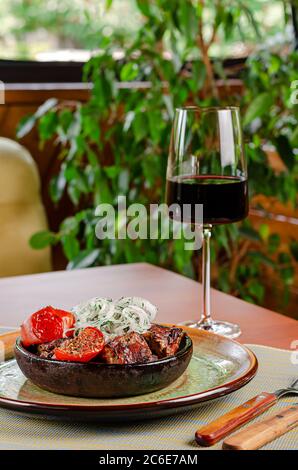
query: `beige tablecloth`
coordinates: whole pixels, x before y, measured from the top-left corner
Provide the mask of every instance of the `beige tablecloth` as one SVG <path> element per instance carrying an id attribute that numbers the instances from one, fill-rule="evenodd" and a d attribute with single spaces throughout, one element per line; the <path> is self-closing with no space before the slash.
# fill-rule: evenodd
<path id="1" fill-rule="evenodd" d="M 183 414 L 137 423 L 105 425 L 101 424 L 72 424 L 42 419 L 24 417 L 5 410 L 0 410 L 0 449 L 85 449 L 158 450 L 177 449 L 184 450 L 205 450 L 194 442 L 194 433 L 197 428 L 226 412 L 262 391 L 273 391 L 290 383 L 298 373 L 298 364 L 295 365 L 295 357 L 293 352 L 260 346 L 250 345 L 251 349 L 256 353 L 259 361 L 259 370 L 256 377 L 242 389 L 220 400 L 215 401 Z M 298 427 L 264 447 L 264 449 L 298 449 Z M 294 397 L 284 397 L 275 405 L 274 410 L 281 409 L 292 403 L 298 402 L 298 396 Z M 271 413 L 272 409 L 256 419 L 256 421 Z M 210 449 L 221 449 L 220 443 Z"/>

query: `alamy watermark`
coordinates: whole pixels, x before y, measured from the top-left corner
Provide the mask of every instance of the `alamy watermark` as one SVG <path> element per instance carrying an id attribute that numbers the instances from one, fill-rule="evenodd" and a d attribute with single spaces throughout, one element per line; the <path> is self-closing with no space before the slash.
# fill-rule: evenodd
<path id="1" fill-rule="evenodd" d="M 150 204 L 149 207 L 138 203 L 134 203 L 127 206 L 127 201 L 125 196 L 118 196 L 116 210 L 112 204 L 101 204 L 97 206 L 95 214 L 99 219 L 95 228 L 96 237 L 101 240 L 108 239 L 129 239 L 133 240 L 142 239 L 161 239 L 165 240 L 170 239 L 180 239 L 184 240 L 184 246 L 185 250 L 197 250 L 201 248 L 202 244 L 203 210 L 203 204 L 172 204 L 169 206 L 166 204 Z"/>

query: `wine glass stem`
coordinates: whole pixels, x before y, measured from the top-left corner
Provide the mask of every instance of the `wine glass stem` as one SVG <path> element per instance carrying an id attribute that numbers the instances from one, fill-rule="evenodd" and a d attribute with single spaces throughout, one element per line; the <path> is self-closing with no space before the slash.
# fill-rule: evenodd
<path id="1" fill-rule="evenodd" d="M 202 299 L 202 304 L 201 323 L 207 324 L 211 324 L 210 299 L 210 249 L 211 225 L 207 225 L 203 227 L 203 235 L 202 258 L 202 288 L 203 292 Z"/>

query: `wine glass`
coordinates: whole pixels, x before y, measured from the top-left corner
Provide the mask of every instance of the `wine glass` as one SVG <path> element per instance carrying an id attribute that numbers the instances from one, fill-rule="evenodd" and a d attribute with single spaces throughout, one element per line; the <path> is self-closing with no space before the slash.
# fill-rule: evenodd
<path id="1" fill-rule="evenodd" d="M 202 253 L 202 308 L 200 321 L 194 322 L 184 322 L 185 325 L 211 331 L 232 338 L 238 337 L 241 333 L 239 326 L 228 322 L 211 319 L 210 298 L 210 244 L 211 230 L 213 225 L 232 223 L 244 219 L 248 213 L 248 191 L 246 162 L 243 150 L 243 143 L 239 107 L 214 107 L 202 108 L 191 106 L 176 109 L 173 123 L 167 171 L 167 181 L 166 196 L 168 205 L 177 204 L 182 215 L 182 221 L 187 221 L 183 216 L 183 205 L 188 204 L 191 208 L 190 223 L 196 223 L 195 216 L 195 204 L 203 204 Z"/>

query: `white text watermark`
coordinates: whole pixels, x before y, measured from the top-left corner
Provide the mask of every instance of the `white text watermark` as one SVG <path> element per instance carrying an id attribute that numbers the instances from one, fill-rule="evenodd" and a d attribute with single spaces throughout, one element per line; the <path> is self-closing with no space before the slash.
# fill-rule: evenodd
<path id="1" fill-rule="evenodd" d="M 165 240 L 172 239 L 184 239 L 184 250 L 197 250 L 201 248 L 202 244 L 203 210 L 203 204 L 172 204 L 169 206 L 166 204 L 150 204 L 148 208 L 144 204 L 135 203 L 127 206 L 126 196 L 119 196 L 117 202 L 117 208 L 110 204 L 101 204 L 97 206 L 95 213 L 99 218 L 95 230 L 97 238 L 101 240 L 106 239 L 129 239 L 133 240 L 142 239 L 149 239 L 154 240 L 161 239 Z"/>

